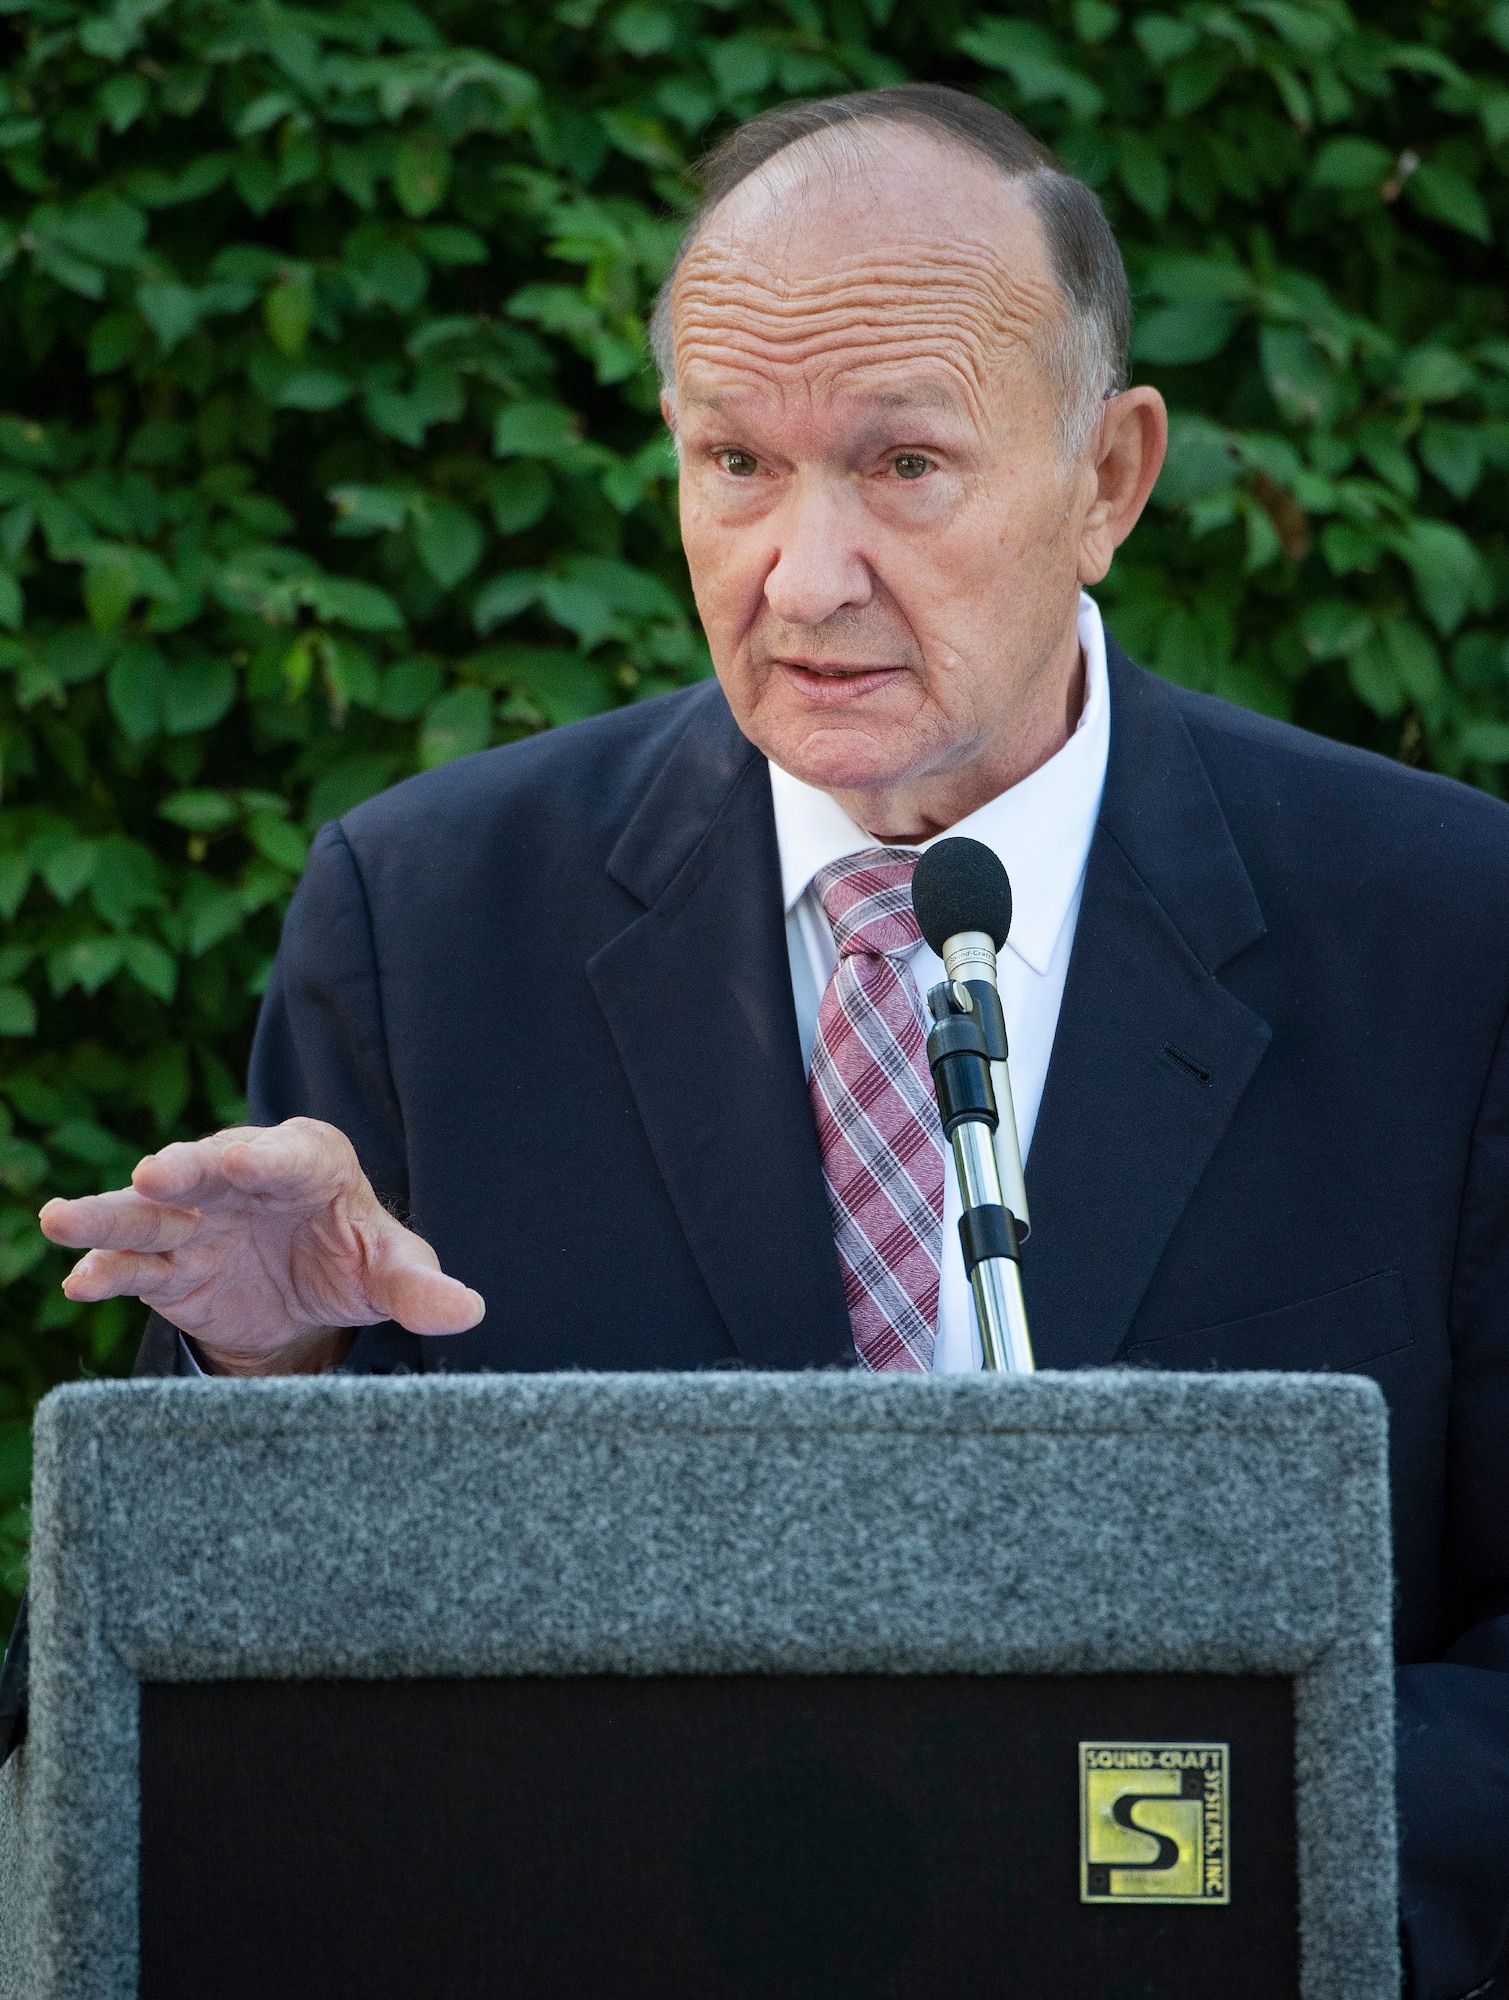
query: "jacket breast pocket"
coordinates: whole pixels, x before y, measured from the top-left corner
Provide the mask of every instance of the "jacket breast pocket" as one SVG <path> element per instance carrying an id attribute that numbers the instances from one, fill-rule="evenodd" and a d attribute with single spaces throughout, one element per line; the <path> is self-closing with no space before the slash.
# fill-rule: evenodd
<path id="1" fill-rule="evenodd" d="M 1412 1335 L 1401 1273 L 1389 1270 L 1295 1304 L 1195 1331 L 1136 1342 L 1124 1349 L 1119 1359 L 1125 1365 L 1172 1370 L 1204 1371 L 1213 1370 L 1355 1371 L 1412 1345 Z"/>

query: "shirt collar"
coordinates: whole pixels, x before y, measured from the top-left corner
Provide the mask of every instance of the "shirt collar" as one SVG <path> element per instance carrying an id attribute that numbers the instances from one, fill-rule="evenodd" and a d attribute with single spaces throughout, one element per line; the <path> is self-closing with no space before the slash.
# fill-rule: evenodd
<path id="1" fill-rule="evenodd" d="M 1013 918 L 1008 947 L 1038 974 L 1046 973 L 1060 932 L 1075 900 L 1099 810 L 1109 747 L 1110 709 L 1104 631 L 1097 605 L 1083 592 L 1079 599 L 1078 632 L 1086 670 L 1086 697 L 1075 731 L 1061 749 L 1041 767 L 936 838 L 967 835 L 995 851 L 1007 869 L 1013 889 Z M 785 908 L 789 913 L 807 891 L 816 873 L 831 862 L 877 844 L 831 796 L 771 764 L 770 775 Z"/>

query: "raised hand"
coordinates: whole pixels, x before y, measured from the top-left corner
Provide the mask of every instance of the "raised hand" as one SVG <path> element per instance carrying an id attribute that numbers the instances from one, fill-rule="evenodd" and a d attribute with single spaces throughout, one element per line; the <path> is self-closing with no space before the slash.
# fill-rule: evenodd
<path id="1" fill-rule="evenodd" d="M 349 1342 L 346 1330 L 390 1319 L 417 1334 L 436 1336 L 462 1332 L 479 1322 L 486 1308 L 480 1295 L 442 1273 L 431 1246 L 396 1221 L 376 1198 L 344 1133 L 320 1121 L 298 1117 L 274 1127 L 231 1128 L 196 1143 L 174 1143 L 138 1163 L 129 1190 L 47 1203 L 39 1215 L 43 1231 L 53 1242 L 88 1250 L 63 1283 L 66 1295 L 79 1302 L 134 1295 L 193 1338 L 212 1365 L 229 1374 L 305 1372 L 334 1364 Z"/>

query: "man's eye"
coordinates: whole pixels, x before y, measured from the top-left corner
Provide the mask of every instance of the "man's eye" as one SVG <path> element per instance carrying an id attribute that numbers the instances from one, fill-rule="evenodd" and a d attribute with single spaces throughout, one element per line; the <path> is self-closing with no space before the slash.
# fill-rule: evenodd
<path id="1" fill-rule="evenodd" d="M 754 455 L 742 450 L 725 450 L 717 454 L 718 462 L 725 471 L 737 477 L 747 477 L 753 475 L 758 469 L 758 462 Z"/>
<path id="2" fill-rule="evenodd" d="M 930 468 L 930 460 L 921 453 L 910 452 L 897 455 L 893 461 L 893 469 L 897 476 L 903 479 L 914 480 L 923 476 Z"/>

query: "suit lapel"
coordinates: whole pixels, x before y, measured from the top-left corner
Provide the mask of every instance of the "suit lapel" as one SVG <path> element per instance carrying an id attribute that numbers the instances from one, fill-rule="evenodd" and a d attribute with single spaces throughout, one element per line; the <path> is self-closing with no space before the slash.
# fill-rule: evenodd
<path id="1" fill-rule="evenodd" d="M 719 691 L 710 688 L 613 850 L 607 872 L 645 906 L 645 914 L 589 960 L 587 970 L 627 1074 L 653 1153 L 693 1255 L 741 1358 L 756 1367 L 786 1368 L 852 1361 L 853 1351 L 804 1078 L 791 989 L 768 767 L 736 728 Z"/>
<path id="2" fill-rule="evenodd" d="M 1217 981 L 1216 971 L 1265 932 L 1261 911 L 1198 753 L 1170 694 L 1109 644 L 1113 729 L 1105 792 L 1092 848 L 1056 1036 L 1030 1156 L 1027 1182 L 1034 1230 L 1024 1250 L 1023 1277 L 1039 1365 L 1059 1367 L 1105 1364 L 1115 1356 L 1168 1241 L 1268 1044 L 1270 1027 Z"/>

